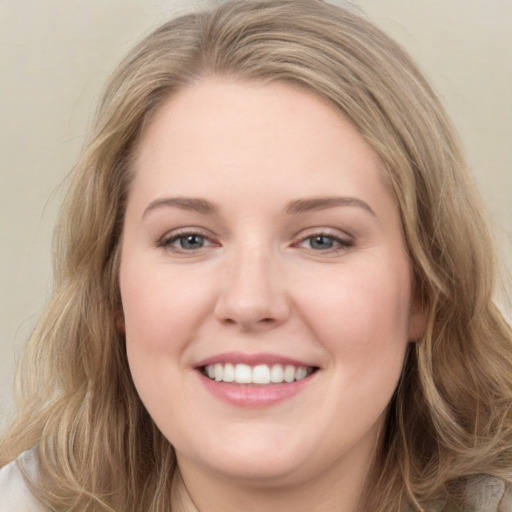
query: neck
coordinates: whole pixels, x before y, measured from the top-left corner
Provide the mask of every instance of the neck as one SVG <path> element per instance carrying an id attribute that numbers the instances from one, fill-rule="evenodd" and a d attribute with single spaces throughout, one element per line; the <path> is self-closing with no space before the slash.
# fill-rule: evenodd
<path id="1" fill-rule="evenodd" d="M 242 510 L 249 512 L 267 512 L 272 509 L 282 512 L 347 512 L 359 512 L 361 499 L 369 471 L 369 467 L 365 466 L 359 470 L 353 466 L 350 471 L 340 474 L 337 467 L 328 468 L 324 473 L 311 480 L 302 481 L 292 485 L 282 485 L 263 483 L 258 485 L 253 482 L 235 481 L 231 478 L 215 477 L 207 470 L 190 472 L 186 464 L 182 464 L 182 469 L 177 471 L 173 484 L 173 510 L 180 512 L 238 512 Z"/>

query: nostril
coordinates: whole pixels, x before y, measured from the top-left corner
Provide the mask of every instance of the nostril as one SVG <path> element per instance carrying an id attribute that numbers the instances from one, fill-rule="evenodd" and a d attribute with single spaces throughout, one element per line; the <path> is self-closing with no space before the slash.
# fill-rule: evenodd
<path id="1" fill-rule="evenodd" d="M 215 317 L 227 326 L 234 324 L 239 324 L 243 329 L 262 328 L 269 328 L 277 325 L 285 321 L 289 313 L 289 308 L 283 291 L 279 292 L 272 292 L 268 290 L 264 293 L 265 290 L 253 290 L 249 287 L 244 287 L 234 288 L 232 287 L 220 295 L 215 306 Z M 247 292 L 251 290 L 251 295 Z"/>

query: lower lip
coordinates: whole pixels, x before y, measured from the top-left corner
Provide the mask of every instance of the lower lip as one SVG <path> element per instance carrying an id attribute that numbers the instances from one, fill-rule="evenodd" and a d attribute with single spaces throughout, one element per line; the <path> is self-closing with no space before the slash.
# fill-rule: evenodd
<path id="1" fill-rule="evenodd" d="M 301 380 L 288 383 L 263 385 L 235 384 L 220 382 L 212 380 L 198 372 L 201 381 L 208 391 L 216 397 L 232 405 L 239 407 L 267 407 L 285 400 L 294 396 L 300 392 L 311 383 L 317 372 L 310 375 Z"/>

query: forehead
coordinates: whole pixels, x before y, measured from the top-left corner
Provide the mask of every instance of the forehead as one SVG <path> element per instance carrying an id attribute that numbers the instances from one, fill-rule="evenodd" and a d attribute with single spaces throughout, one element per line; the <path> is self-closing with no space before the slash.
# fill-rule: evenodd
<path id="1" fill-rule="evenodd" d="M 383 184 L 379 158 L 348 119 L 328 101 L 310 92 L 287 83 L 275 82 L 266 84 L 209 78 L 187 87 L 167 100 L 152 119 L 141 138 L 135 160 L 135 187 L 142 188 L 149 194 L 188 194 L 192 186 L 196 195 L 207 196 L 212 192 L 212 184 L 223 183 L 226 192 L 236 194 L 239 188 L 265 193 L 285 188 L 291 195 L 331 195 L 335 184 L 354 194 L 366 193 L 373 188 L 382 188 Z"/>

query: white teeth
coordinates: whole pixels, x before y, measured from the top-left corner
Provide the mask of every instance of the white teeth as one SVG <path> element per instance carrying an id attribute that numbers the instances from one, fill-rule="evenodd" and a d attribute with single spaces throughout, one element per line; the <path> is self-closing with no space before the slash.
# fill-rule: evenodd
<path id="1" fill-rule="evenodd" d="M 284 381 L 289 383 L 294 381 L 295 377 L 295 367 L 291 365 L 287 365 L 284 370 Z"/>
<path id="2" fill-rule="evenodd" d="M 240 364 L 235 365 L 235 382 L 240 383 L 252 383 L 252 371 L 250 365 Z"/>
<path id="3" fill-rule="evenodd" d="M 219 363 L 214 365 L 214 377 L 216 381 L 222 381 L 223 379 L 223 365 Z"/>
<path id="4" fill-rule="evenodd" d="M 254 367 L 253 369 L 252 382 L 258 384 L 266 384 L 270 383 L 270 368 L 266 365 L 262 364 Z"/>
<path id="5" fill-rule="evenodd" d="M 299 367 L 296 371 L 295 375 L 295 379 L 297 380 L 301 380 L 307 376 L 307 368 L 303 367 Z"/>
<path id="6" fill-rule="evenodd" d="M 271 366 L 264 364 L 257 365 L 253 367 L 245 364 L 219 363 L 212 365 L 208 365 L 204 368 L 204 372 L 211 380 L 227 382 L 235 382 L 239 384 L 258 384 L 263 385 L 273 383 L 289 383 L 301 380 L 308 376 L 314 369 L 310 367 L 287 365 L 275 364 Z"/>
<path id="7" fill-rule="evenodd" d="M 232 363 L 228 363 L 224 366 L 223 379 L 221 379 L 225 382 L 233 382 L 235 379 L 235 368 Z"/>
<path id="8" fill-rule="evenodd" d="M 270 379 L 272 383 L 279 383 L 283 382 L 284 378 L 283 368 L 281 364 L 276 364 L 272 366 L 270 373 Z"/>

